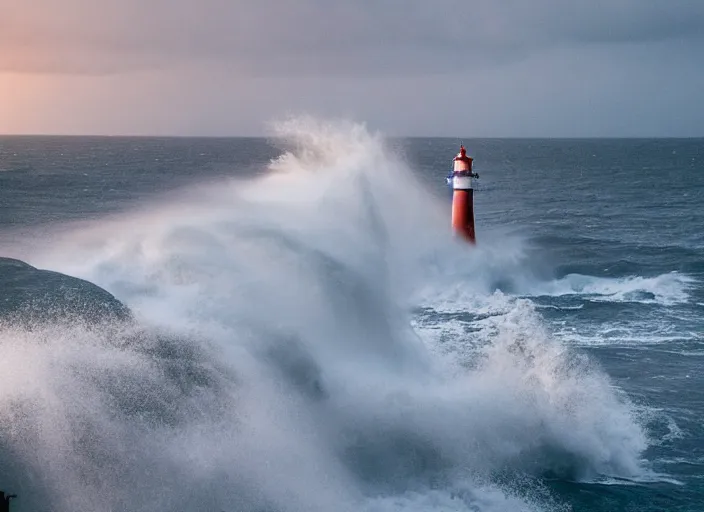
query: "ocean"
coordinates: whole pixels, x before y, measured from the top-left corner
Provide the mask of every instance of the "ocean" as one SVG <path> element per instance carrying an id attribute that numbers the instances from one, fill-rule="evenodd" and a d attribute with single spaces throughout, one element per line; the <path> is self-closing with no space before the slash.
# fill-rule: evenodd
<path id="1" fill-rule="evenodd" d="M 704 502 L 704 139 L 390 139 L 353 123 L 307 120 L 286 121 L 267 139 L 71 137 L 0 137 L 0 491 L 17 494 L 12 511 L 279 512 L 702 511 Z M 475 192 L 477 246 L 453 238 L 450 228 L 450 193 L 444 179 L 462 141 L 480 175 Z"/>

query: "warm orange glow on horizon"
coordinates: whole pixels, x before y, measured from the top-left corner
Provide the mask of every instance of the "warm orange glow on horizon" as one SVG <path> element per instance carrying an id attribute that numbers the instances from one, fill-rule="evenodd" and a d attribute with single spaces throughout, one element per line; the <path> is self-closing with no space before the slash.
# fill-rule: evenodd
<path id="1" fill-rule="evenodd" d="M 51 94 L 49 79 L 41 75 L 10 73 L 0 73 L 0 134 L 13 134 L 30 133 L 40 131 L 39 127 L 42 116 L 38 113 L 50 98 L 47 96 Z"/>
<path id="2" fill-rule="evenodd" d="M 76 118 L 85 113 L 83 106 L 89 109 L 97 107 L 91 97 L 91 90 L 94 83 L 81 77 L 50 74 L 16 73 L 0 72 L 0 134 L 50 134 L 67 132 L 66 127 L 75 124 Z"/>
<path id="3" fill-rule="evenodd" d="M 56 74 L 46 73 L 40 74 L 0 72 L 0 134 L 114 135 L 133 135 L 176 132 L 185 123 L 187 128 L 189 118 L 183 119 L 192 111 L 183 109 L 184 102 L 189 99 L 188 86 L 180 76 L 154 72 L 137 72 L 109 75 Z"/>

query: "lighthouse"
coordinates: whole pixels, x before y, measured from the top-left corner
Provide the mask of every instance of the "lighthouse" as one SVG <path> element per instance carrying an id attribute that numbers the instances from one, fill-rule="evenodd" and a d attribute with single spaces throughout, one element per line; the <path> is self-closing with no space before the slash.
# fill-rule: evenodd
<path id="1" fill-rule="evenodd" d="M 451 186 L 453 191 L 452 212 L 452 228 L 456 235 L 460 236 L 471 244 L 476 244 L 474 220 L 473 195 L 473 186 L 472 179 L 480 177 L 472 171 L 472 165 L 473 159 L 467 156 L 465 147 L 461 145 L 459 154 L 454 158 L 452 173 L 448 178 L 448 182 Z"/>

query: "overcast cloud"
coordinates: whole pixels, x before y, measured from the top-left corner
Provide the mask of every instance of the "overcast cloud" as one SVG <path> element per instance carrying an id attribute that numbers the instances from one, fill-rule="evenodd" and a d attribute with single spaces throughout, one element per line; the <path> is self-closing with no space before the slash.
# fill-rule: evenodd
<path id="1" fill-rule="evenodd" d="M 468 128 L 450 116 L 458 99 L 475 112 L 469 135 L 704 135 L 704 114 L 694 114 L 704 85 L 704 0 L 693 0 L 250 0 L 0 0 L 0 72 L 27 75 L 27 81 L 50 80 L 56 92 L 83 91 L 80 101 L 63 96 L 45 100 L 47 130 L 116 132 L 161 132 L 223 134 L 256 132 L 268 117 L 302 110 L 323 115 L 351 116 L 394 133 L 445 134 Z M 0 127 L 15 132 L 14 125 L 41 132 L 41 117 L 29 124 L 22 118 Z M 126 106 L 137 109 L 132 121 L 115 115 Z M 5 110 L 17 118 L 20 98 L 11 106 L 5 93 Z M 70 111 L 75 114 L 71 121 L 57 122 Z M 574 116 L 581 116 L 582 129 L 575 129 Z"/>

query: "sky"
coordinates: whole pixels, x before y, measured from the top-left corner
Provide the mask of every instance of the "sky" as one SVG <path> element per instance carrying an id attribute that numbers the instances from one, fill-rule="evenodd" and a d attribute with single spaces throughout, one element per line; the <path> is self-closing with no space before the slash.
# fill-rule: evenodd
<path id="1" fill-rule="evenodd" d="M 271 123 L 294 114 L 353 120 L 392 136 L 557 137 L 704 136 L 704 0 L 0 0 L 0 133 L 49 134 L 247 136 L 265 135 Z"/>

